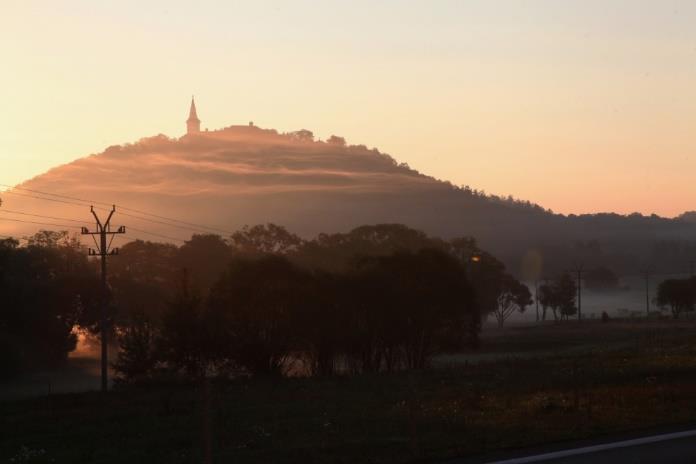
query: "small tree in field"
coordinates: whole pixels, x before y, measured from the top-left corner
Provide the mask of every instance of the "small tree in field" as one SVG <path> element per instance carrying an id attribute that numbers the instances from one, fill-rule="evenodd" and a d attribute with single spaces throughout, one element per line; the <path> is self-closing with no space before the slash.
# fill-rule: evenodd
<path id="1" fill-rule="evenodd" d="M 575 298 L 577 290 L 575 282 L 568 273 L 564 273 L 552 281 L 540 286 L 539 301 L 544 309 L 544 320 L 546 313 L 546 308 L 551 307 L 554 316 L 554 320 L 563 319 L 568 319 L 569 316 L 576 314 Z"/>
<path id="2" fill-rule="evenodd" d="M 500 283 L 499 292 L 497 298 L 497 303 L 494 312 L 499 327 L 502 328 L 506 320 L 516 311 L 524 312 L 527 306 L 533 302 L 530 291 L 527 286 L 518 281 L 508 274 L 504 274 Z"/>
<path id="3" fill-rule="evenodd" d="M 674 318 L 677 319 L 682 312 L 689 311 L 693 311 L 696 304 L 696 278 L 693 277 L 688 279 L 669 279 L 661 282 L 658 288 L 657 303 L 663 307 L 669 307 Z"/>
<path id="4" fill-rule="evenodd" d="M 542 307 L 542 321 L 546 321 L 547 312 L 549 308 L 553 308 L 553 286 L 549 283 L 545 283 L 538 287 L 537 299 L 539 303 Z M 554 317 L 556 317 L 555 310 L 554 312 Z"/>

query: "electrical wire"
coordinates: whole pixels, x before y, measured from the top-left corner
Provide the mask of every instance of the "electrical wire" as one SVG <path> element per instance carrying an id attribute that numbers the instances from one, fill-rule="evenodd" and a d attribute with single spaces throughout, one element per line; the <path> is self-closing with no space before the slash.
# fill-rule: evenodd
<path id="1" fill-rule="evenodd" d="M 23 220 L 11 218 L 0 217 L 0 220 L 22 223 L 40 225 L 44 225 L 69 228 L 77 229 L 81 229 L 81 227 L 77 226 L 61 224 L 49 223 Z"/>
<path id="2" fill-rule="evenodd" d="M 157 237 L 180 242 L 184 243 L 187 241 L 186 240 L 179 238 L 151 232 L 144 230 L 132 227 L 127 227 L 126 231 L 127 230 L 134 230 L 134 231 L 150 235 Z"/>
<path id="3" fill-rule="evenodd" d="M 81 227 L 69 225 L 25 220 L 13 218 L 0 217 L 0 220 L 6 220 L 16 222 L 40 225 L 47 225 L 80 229 Z M 174 237 L 145 230 L 128 226 L 127 229 L 136 231 L 144 234 L 175 241 L 185 243 L 186 240 L 176 237 Z M 0 209 L 0 213 L 7 212 L 7 213 L 27 215 L 40 218 L 53 219 L 67 221 L 71 221 L 80 223 L 84 223 L 86 222 L 67 218 L 61 218 L 50 216 L 13 211 L 4 210 Z"/>
<path id="4" fill-rule="evenodd" d="M 77 201 L 87 203 L 87 207 L 91 204 L 104 204 L 108 206 L 112 206 L 102 202 L 91 202 L 91 201 L 69 196 L 59 194 L 49 193 L 22 187 L 18 187 L 7 184 L 0 183 L 0 186 L 5 187 L 11 189 L 16 189 L 26 191 L 43 195 L 48 195 L 69 200 Z"/>
<path id="5" fill-rule="evenodd" d="M 76 197 L 19 187 L 12 186 L 8 184 L 0 183 L 0 186 L 12 189 L 25 191 L 40 195 L 56 197 L 57 198 L 48 198 L 14 192 L 6 190 L 0 193 L 8 193 L 12 195 L 18 195 L 43 200 L 52 201 L 79 206 L 89 206 L 95 204 L 99 204 L 107 206 L 116 206 L 121 210 L 129 211 L 138 214 L 148 216 L 162 220 L 181 224 L 192 230 L 220 232 L 227 234 L 232 234 L 233 232 L 225 229 L 186 221 L 170 217 L 159 215 L 145 211 L 116 204 L 113 205 L 105 202 L 93 201 Z M 145 221 L 172 226 L 172 227 L 185 228 L 174 224 L 169 224 L 154 220 L 126 214 L 121 212 L 121 214 Z"/>
<path id="6" fill-rule="evenodd" d="M 90 205 L 64 200 L 51 198 L 47 198 L 34 195 L 27 194 L 6 190 L 0 192 L 0 194 L 6 194 L 25 197 L 42 200 L 78 206 L 83 207 L 89 206 Z"/>
<path id="7" fill-rule="evenodd" d="M 82 224 L 88 223 L 90 221 L 79 220 L 59 217 L 39 215 L 35 214 L 17 211 L 12 210 L 0 209 L 0 213 L 8 213 L 27 216 L 37 217 L 41 218 L 58 220 L 65 221 L 74 222 Z"/>

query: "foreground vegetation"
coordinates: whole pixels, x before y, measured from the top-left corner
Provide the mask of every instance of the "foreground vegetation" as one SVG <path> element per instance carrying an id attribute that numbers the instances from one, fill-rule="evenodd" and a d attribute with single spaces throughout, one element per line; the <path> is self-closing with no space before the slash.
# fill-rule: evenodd
<path id="1" fill-rule="evenodd" d="M 484 454 L 490 451 L 600 435 L 608 433 L 692 421 L 696 407 L 696 339 L 691 322 L 600 323 L 590 321 L 549 327 L 508 330 L 483 342 L 502 355 L 510 350 L 534 352 L 538 347 L 553 348 L 556 339 L 572 340 L 555 356 L 500 358 L 490 362 L 461 362 L 445 368 L 334 378 L 244 379 L 211 385 L 209 399 L 211 442 L 215 462 L 358 462 L 395 463 Z M 154 386 L 118 390 L 105 396 L 98 394 L 63 395 L 0 404 L 0 461 L 15 458 L 15 462 L 201 462 L 204 445 L 206 391 L 201 384 Z"/>
<path id="2" fill-rule="evenodd" d="M 476 344 L 482 315 L 495 314 L 501 326 L 514 311 L 523 311 L 532 301 L 529 289 L 508 272 L 499 260 L 478 247 L 474 238 L 463 237 L 446 241 L 398 224 L 363 226 L 344 234 L 323 234 L 307 241 L 278 226 L 271 224 L 244 228 L 225 238 L 217 235 L 195 235 L 181 246 L 138 241 L 123 245 L 120 256 L 109 263 L 109 291 L 101 295 L 97 263 L 88 260 L 85 246 L 65 232 L 43 231 L 29 238 L 25 247 L 12 239 L 0 240 L 0 292 L 5 300 L 0 309 L 0 379 L 9 378 L 29 370 L 59 365 L 76 346 L 75 330 L 100 331 L 100 307 L 108 305 L 110 338 L 122 342 L 117 370 L 124 381 L 137 382 L 173 372 L 192 380 L 206 373 L 235 375 L 241 371 L 255 375 L 286 375 L 289 361 L 302 356 L 306 368 L 316 375 L 330 375 L 338 371 L 366 372 L 425 367 L 432 356 L 452 347 Z"/>

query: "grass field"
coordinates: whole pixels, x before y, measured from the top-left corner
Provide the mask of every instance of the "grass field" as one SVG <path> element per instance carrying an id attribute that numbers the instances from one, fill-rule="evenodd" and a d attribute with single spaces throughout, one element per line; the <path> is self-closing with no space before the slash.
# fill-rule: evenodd
<path id="1" fill-rule="evenodd" d="M 608 324 L 587 321 L 485 332 L 481 353 L 440 357 L 434 369 L 416 372 L 329 379 L 289 379 L 279 382 L 248 380 L 212 386 L 211 431 L 214 462 L 313 463 L 394 463 L 418 461 L 429 462 L 452 457 L 484 454 L 491 451 L 587 437 L 609 433 L 696 420 L 696 324 L 692 321 L 613 321 Z M 115 391 L 104 397 L 97 393 L 55 395 L 26 400 L 0 402 L 0 461 L 24 462 L 167 463 L 202 462 L 203 426 L 202 390 L 194 386 L 167 387 Z"/>

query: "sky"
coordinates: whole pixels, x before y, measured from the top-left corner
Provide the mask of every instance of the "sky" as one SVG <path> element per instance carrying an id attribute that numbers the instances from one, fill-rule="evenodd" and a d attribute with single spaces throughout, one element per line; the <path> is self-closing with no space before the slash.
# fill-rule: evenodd
<path id="1" fill-rule="evenodd" d="M 0 184 L 15 184 L 60 165 L 106 148 L 160 133 L 182 136 L 191 95 L 195 94 L 201 125 L 211 129 L 253 121 L 257 126 L 285 131 L 307 128 L 323 139 L 335 133 L 352 143 L 376 147 L 425 174 L 500 195 L 511 194 L 565 214 L 607 211 L 673 216 L 696 208 L 696 2 L 671 0 L 462 0 L 184 1 L 62 1 L 2 0 L 0 23 Z"/>

